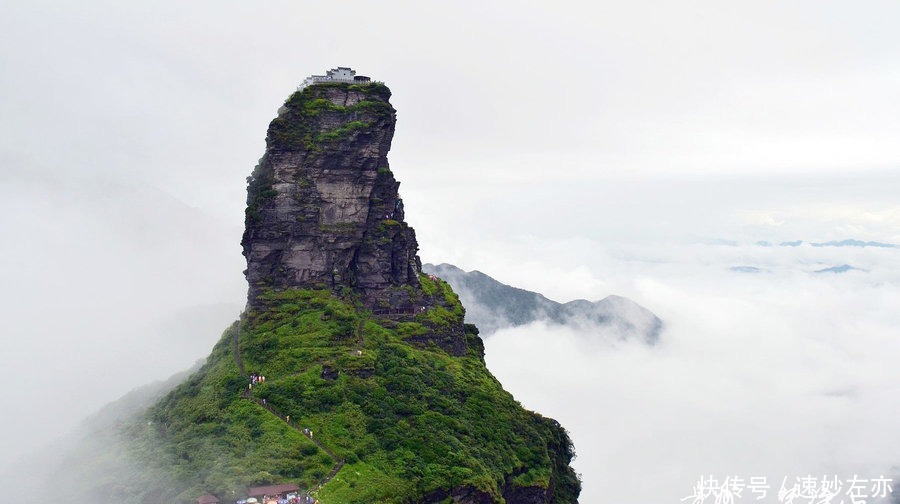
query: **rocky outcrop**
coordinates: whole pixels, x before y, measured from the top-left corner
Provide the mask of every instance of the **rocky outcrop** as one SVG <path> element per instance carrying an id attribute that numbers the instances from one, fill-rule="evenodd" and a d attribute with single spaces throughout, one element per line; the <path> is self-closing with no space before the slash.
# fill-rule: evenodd
<path id="1" fill-rule="evenodd" d="M 254 307 L 260 293 L 268 289 L 305 288 L 351 289 L 361 294 L 371 307 L 384 298 L 395 309 L 412 309 L 415 303 L 409 297 L 391 293 L 399 287 L 418 287 L 420 268 L 414 230 L 405 223 L 403 204 L 398 194 L 399 185 L 390 170 L 387 159 L 395 124 L 395 111 L 389 103 L 390 91 L 382 84 L 336 84 L 312 85 L 292 95 L 269 126 L 266 152 L 248 181 L 248 197 L 242 246 L 247 262 L 246 276 L 249 283 L 249 306 Z"/>
<path id="2" fill-rule="evenodd" d="M 330 290 L 342 297 L 351 297 L 379 316 L 418 324 L 407 341 L 422 347 L 435 345 L 456 356 L 465 355 L 468 346 L 462 321 L 434 320 L 432 308 L 454 309 L 458 302 L 446 298 L 437 281 L 425 278 L 424 288 L 415 232 L 406 222 L 403 203 L 387 160 L 397 116 L 389 102 L 390 90 L 382 84 L 327 83 L 308 86 L 290 96 L 268 128 L 265 153 L 248 180 L 247 206 L 242 244 L 247 266 L 245 273 L 249 284 L 248 309 L 266 309 L 263 293 L 293 288 Z"/>

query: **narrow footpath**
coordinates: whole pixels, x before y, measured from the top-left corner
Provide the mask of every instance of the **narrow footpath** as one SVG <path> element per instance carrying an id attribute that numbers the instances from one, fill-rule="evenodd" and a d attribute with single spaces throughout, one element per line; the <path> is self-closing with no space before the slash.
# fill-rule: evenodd
<path id="1" fill-rule="evenodd" d="M 332 470 L 307 493 L 312 494 L 316 492 L 335 477 L 342 468 L 346 461 L 338 456 L 337 454 L 318 439 L 314 437 L 314 433 L 301 428 L 294 422 L 289 421 L 289 417 L 283 414 L 274 407 L 261 399 L 253 396 L 250 388 L 245 388 L 241 396 L 256 403 L 290 427 L 304 436 L 311 441 L 326 453 L 336 463 Z M 235 362 L 239 369 L 242 375 L 249 379 L 249 375 L 246 371 L 239 350 L 239 330 L 235 330 L 233 338 L 234 354 Z M 362 337 L 361 335 L 362 321 L 358 327 L 358 337 Z"/>

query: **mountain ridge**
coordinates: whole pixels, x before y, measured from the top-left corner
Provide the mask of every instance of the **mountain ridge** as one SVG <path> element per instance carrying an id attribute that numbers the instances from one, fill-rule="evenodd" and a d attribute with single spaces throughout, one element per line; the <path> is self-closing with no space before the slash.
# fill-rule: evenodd
<path id="1" fill-rule="evenodd" d="M 635 339 L 651 345 L 658 342 L 664 323 L 653 313 L 628 298 L 612 295 L 598 301 L 578 299 L 562 303 L 550 299 L 539 293 L 507 285 L 478 270 L 467 272 L 455 266 L 444 263 L 437 265 L 425 263 L 422 271 L 436 275 L 449 283 L 467 308 L 465 321 L 476 324 L 486 337 L 500 329 L 519 326 L 542 320 L 557 324 L 597 330 L 607 329 L 622 339 Z"/>

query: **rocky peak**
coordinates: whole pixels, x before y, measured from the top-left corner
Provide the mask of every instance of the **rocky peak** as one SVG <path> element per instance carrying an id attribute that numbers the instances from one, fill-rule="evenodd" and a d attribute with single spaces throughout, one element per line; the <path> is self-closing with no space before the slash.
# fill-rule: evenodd
<path id="1" fill-rule="evenodd" d="M 395 109 L 389 104 L 390 90 L 381 83 L 322 83 L 308 86 L 291 95 L 269 126 L 266 152 L 249 178 L 243 252 L 247 262 L 246 276 L 249 283 L 249 307 L 254 307 L 263 291 L 293 288 L 325 288 L 340 292 L 348 288 L 359 294 L 369 307 L 383 306 L 413 310 L 418 301 L 413 294 L 420 291 L 419 275 L 421 270 L 415 231 L 405 223 L 403 204 L 398 194 L 399 183 L 394 178 L 387 160 L 396 121 Z"/>

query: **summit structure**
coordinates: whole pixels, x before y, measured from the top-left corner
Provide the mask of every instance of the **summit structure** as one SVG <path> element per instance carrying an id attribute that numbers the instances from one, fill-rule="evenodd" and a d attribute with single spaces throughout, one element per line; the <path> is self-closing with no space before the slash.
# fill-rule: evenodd
<path id="1" fill-rule="evenodd" d="M 421 267 L 415 233 L 405 222 L 403 203 L 398 194 L 399 185 L 390 170 L 387 158 L 395 128 L 395 111 L 389 103 L 390 91 L 382 84 L 359 80 L 354 71 L 340 66 L 325 76 L 312 76 L 289 98 L 268 129 L 265 154 L 249 179 L 245 229 L 242 244 L 247 263 L 246 275 L 249 283 L 249 304 L 253 308 L 260 292 L 269 289 L 303 288 L 350 289 L 362 295 L 368 307 L 414 311 L 417 301 L 399 290 L 408 286 L 418 290 Z"/>
<path id="2" fill-rule="evenodd" d="M 372 82 L 369 77 L 357 75 L 355 71 L 348 67 L 337 67 L 337 68 L 326 71 L 326 75 L 313 75 L 305 79 L 298 87 L 299 91 L 310 85 L 316 84 L 340 82 L 353 83 L 368 83 Z"/>

